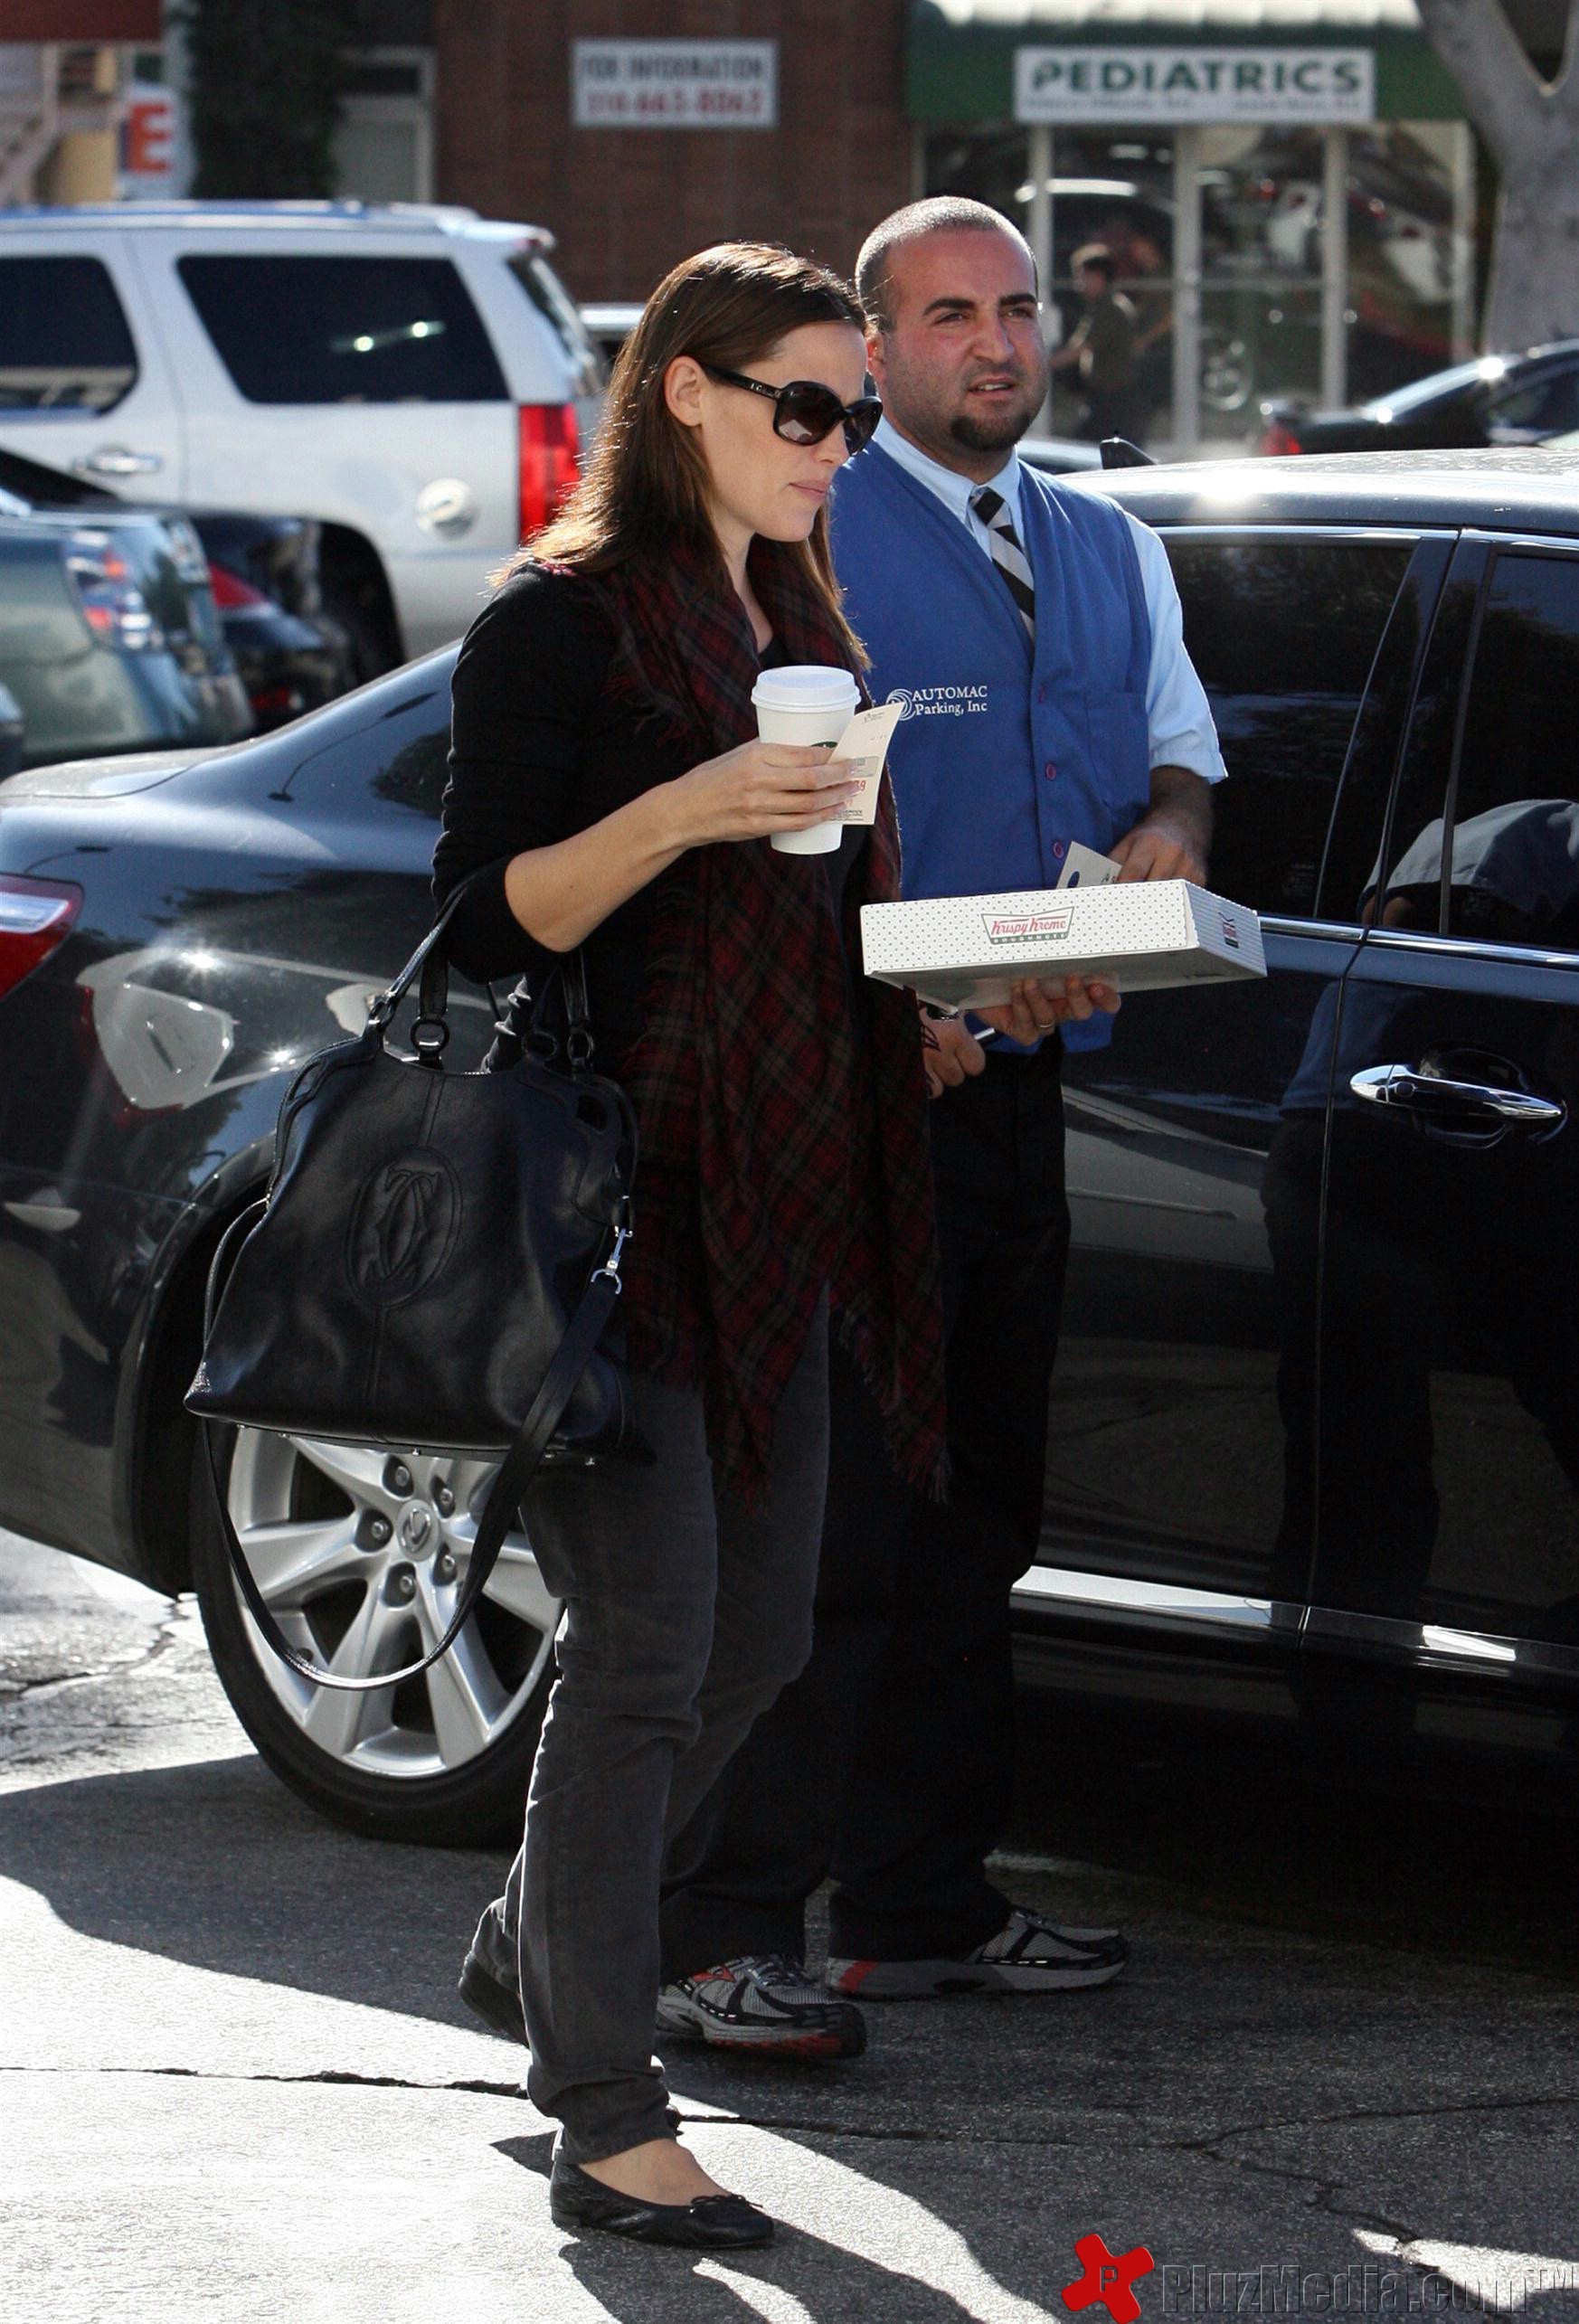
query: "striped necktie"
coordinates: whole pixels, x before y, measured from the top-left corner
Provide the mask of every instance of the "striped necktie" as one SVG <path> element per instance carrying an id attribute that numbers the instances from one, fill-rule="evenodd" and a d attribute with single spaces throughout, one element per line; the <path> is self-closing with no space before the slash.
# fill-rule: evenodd
<path id="1" fill-rule="evenodd" d="M 988 530 L 990 554 L 1024 622 L 1029 638 L 1035 639 L 1035 589 L 1031 569 L 1002 496 L 989 487 L 980 487 L 971 493 L 970 505 Z"/>

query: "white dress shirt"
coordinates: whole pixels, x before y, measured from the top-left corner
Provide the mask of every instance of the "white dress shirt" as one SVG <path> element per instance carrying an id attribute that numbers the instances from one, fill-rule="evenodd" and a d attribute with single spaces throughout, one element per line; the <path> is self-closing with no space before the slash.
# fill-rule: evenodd
<path id="1" fill-rule="evenodd" d="M 1181 605 L 1164 547 L 1157 534 L 1124 511 L 1135 543 L 1151 630 L 1151 649 L 1146 697 L 1150 766 L 1178 765 L 1215 783 L 1226 775 L 1205 691 L 1184 647 Z M 910 475 L 927 487 L 965 525 L 986 554 L 991 555 L 988 529 L 971 505 L 978 482 L 938 463 L 903 436 L 884 415 L 871 439 Z M 1025 540 L 1020 506 L 1022 468 L 1012 448 L 1003 468 L 987 482 L 1002 497 L 1019 539 Z"/>

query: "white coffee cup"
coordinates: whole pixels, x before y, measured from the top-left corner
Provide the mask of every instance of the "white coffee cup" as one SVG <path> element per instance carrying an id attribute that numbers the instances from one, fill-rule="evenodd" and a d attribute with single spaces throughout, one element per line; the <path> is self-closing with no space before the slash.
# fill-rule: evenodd
<path id="1" fill-rule="evenodd" d="M 790 666 L 761 671 L 753 686 L 752 698 L 757 711 L 760 736 L 763 741 L 806 747 L 836 745 L 860 703 L 859 689 L 849 671 L 832 666 Z M 797 831 L 772 834 L 771 845 L 780 851 L 805 855 L 830 852 L 838 848 L 844 823 L 832 818 Z"/>

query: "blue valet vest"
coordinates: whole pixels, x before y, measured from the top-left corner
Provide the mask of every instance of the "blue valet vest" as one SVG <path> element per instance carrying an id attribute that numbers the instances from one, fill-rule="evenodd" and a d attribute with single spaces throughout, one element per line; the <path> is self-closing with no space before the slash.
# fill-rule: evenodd
<path id="1" fill-rule="evenodd" d="M 906 703 L 889 755 L 903 853 L 903 892 L 907 899 L 1055 887 L 1071 840 L 1104 851 L 1148 811 L 1150 750 L 1145 702 L 1152 638 L 1138 556 L 1124 514 L 1100 496 L 1059 488 L 1027 467 L 1021 469 L 1022 535 L 1037 592 L 1035 650 L 1001 577 L 958 516 L 875 445 L 838 471 L 830 501 L 831 545 L 850 620 L 870 653 L 873 700 Z M 1088 1047 L 1106 1040 L 1109 1020 L 1065 1031 L 1069 1046 Z"/>

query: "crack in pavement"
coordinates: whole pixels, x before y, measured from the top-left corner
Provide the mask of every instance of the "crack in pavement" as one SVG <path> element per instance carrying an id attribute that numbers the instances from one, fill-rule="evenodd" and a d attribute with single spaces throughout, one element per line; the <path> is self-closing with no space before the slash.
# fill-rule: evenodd
<path id="1" fill-rule="evenodd" d="M 60 2077 L 80 2074 L 129 2078 L 174 2078 L 233 2084 L 322 2085 L 402 2089 L 418 2093 L 457 2093 L 525 2100 L 525 2092 L 518 2082 L 496 2083 L 482 2079 L 425 2082 L 395 2075 L 379 2075 L 346 2070 L 323 2069 L 298 2074 L 260 2072 L 229 2073 L 171 2065 L 24 2065 L 0 2064 L 0 2076 Z"/>
<path id="2" fill-rule="evenodd" d="M 1277 2131 L 1568 2106 L 1579 2103 L 1579 2093 L 1546 2097 L 1498 2098 L 1398 2110 L 1361 2109 L 1335 2114 L 1285 2118 L 1235 2126 L 1198 2138 L 1157 2140 L 1158 2148 L 1204 2157 L 1257 2175 L 1311 2184 L 1316 2200 L 1331 2209 L 1341 2182 L 1326 2180 L 1313 2170 L 1261 2161 L 1223 2150 L 1232 2140 Z M 505 2097 L 528 2102 L 523 2084 L 481 2078 L 429 2081 L 327 2068 L 298 2073 L 227 2073 L 175 2065 L 36 2065 L 0 2064 L 0 2075 L 58 2075 L 73 2074 L 184 2079 L 227 2083 L 385 2088 Z M 742 2110 L 704 2113 L 687 2111 L 684 2099 L 674 2101 L 685 2121 L 827 2137 L 899 2143 L 972 2144 L 1039 2148 L 1072 2144 L 1075 2130 L 1001 2133 L 974 2126 L 968 2130 L 869 2125 L 818 2117 L 778 2116 Z M 1384 2215 L 1338 2210 L 1333 2215 L 1357 2219 L 1408 2242 L 1414 2236 Z M 1139 2109 L 1127 2104 L 1082 2111 L 1125 2122 L 1133 2121 Z"/>
<path id="3" fill-rule="evenodd" d="M 1280 2118 L 1230 2126 L 1200 2138 L 1169 2142 L 1186 2150 L 1210 2151 L 1232 2140 L 1285 2130 L 1310 2129 L 1366 2122 L 1398 2122 L 1494 2111 L 1508 2111 L 1579 2104 L 1579 2093 L 1560 2092 L 1544 2096 L 1487 2097 L 1431 2105 L 1397 2108 L 1363 2108 L 1331 2114 Z M 1220 2154 L 1215 2159 L 1232 2162 L 1238 2159 Z"/>
<path id="4" fill-rule="evenodd" d="M 1234 2169 L 1299 2186 L 1307 2184 L 1312 2190 L 1310 2207 L 1345 2224 L 1368 2227 L 1397 2239 L 1401 2244 L 1418 2240 L 1414 2233 L 1380 2212 L 1346 2207 L 1339 2199 L 1342 2180 L 1323 2178 L 1318 2173 L 1231 2155 L 1191 2142 L 1179 2142 L 1184 2150 L 1202 2152 Z"/>
<path id="5" fill-rule="evenodd" d="M 189 1619 L 174 1601 L 168 1601 L 170 1611 L 155 1625 L 155 1635 L 147 1646 L 122 1658 L 113 1658 L 100 1665 L 84 1669 L 56 1673 L 45 1679 L 0 1679 L 0 1706 L 48 1696 L 100 1679 L 128 1675 L 147 1668 L 177 1642 L 177 1632 Z"/>
<path id="6" fill-rule="evenodd" d="M 430 2082 L 339 2069 L 322 2069 L 300 2073 L 228 2073 L 172 2065 L 33 2065 L 0 2064 L 0 2076 L 55 2077 L 78 2074 L 104 2076 L 186 2079 L 225 2083 L 338 2086 L 500 2097 L 529 2102 L 523 2084 L 477 2078 Z M 1041 2148 L 1070 2144 L 1070 2133 L 1002 2135 L 973 2129 L 955 2131 L 852 2124 L 832 2120 L 779 2117 L 738 2111 L 692 2112 L 681 2099 L 673 2101 L 684 2121 L 883 2142 L 990 2145 Z M 1133 2109 L 1114 2110 L 1127 2118 Z"/>
<path id="7" fill-rule="evenodd" d="M 1310 2188 L 1310 2207 L 1352 2229 L 1366 2229 L 1393 2242 L 1393 2263 L 1429 2276 L 1437 2272 L 1429 2263 L 1410 2258 L 1408 2247 L 1429 2240 L 1419 2231 L 1385 2213 L 1343 2201 L 1341 2179 L 1325 2178 L 1316 2171 L 1262 2161 L 1224 2151 L 1227 2140 L 1279 2130 L 1433 2119 L 1441 2117 L 1567 2106 L 1579 2102 L 1579 2093 L 1559 2093 L 1545 2098 L 1489 2098 L 1435 2106 L 1398 2109 L 1361 2109 L 1333 2115 L 1277 2119 L 1268 2122 L 1238 2126 L 1208 2139 L 1172 2141 L 1179 2150 L 1206 2156 L 1235 2170 Z M 1496 2302 L 1488 2302 L 1486 2312 L 1497 2315 L 1513 2312 Z"/>
<path id="8" fill-rule="evenodd" d="M 31 1679 L 0 1678 L 0 1704 L 10 1704 L 35 1695 L 46 1694 L 53 1690 L 107 1675 L 109 1666 L 103 1669 L 95 1669 L 58 1672 L 46 1678 Z"/>

